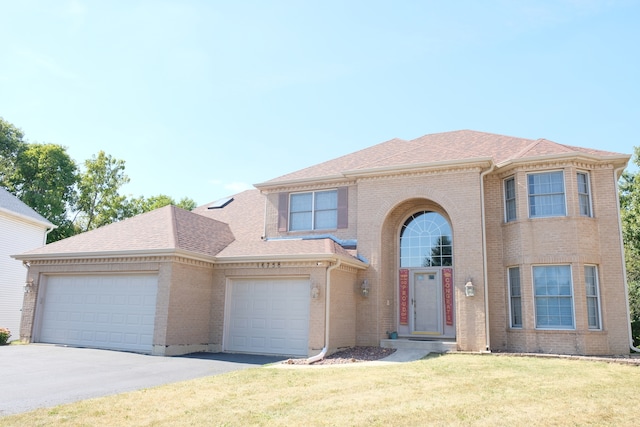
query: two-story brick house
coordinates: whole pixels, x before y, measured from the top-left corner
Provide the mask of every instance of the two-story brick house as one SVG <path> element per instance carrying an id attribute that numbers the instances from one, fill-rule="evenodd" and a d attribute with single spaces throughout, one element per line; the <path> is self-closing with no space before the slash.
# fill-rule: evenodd
<path id="1" fill-rule="evenodd" d="M 165 356 L 200 351 L 220 351 L 315 356 L 353 345 L 379 345 L 392 330 L 400 340 L 447 341 L 460 350 L 611 354 L 628 353 L 630 342 L 628 307 L 616 183 L 630 156 L 564 145 L 542 139 L 533 140 L 469 131 L 432 134 L 408 141 L 396 139 L 256 185 L 256 189 L 187 212 L 174 207 L 166 207 L 16 256 L 29 264 L 35 291 L 26 295 L 21 334 L 24 340 L 141 351 Z"/>

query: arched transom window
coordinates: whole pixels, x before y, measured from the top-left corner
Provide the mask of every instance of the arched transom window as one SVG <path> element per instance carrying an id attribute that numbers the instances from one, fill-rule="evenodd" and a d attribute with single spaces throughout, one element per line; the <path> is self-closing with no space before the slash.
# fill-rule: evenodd
<path id="1" fill-rule="evenodd" d="M 414 214 L 405 221 L 400 234 L 400 267 L 452 266 L 452 237 L 451 228 L 447 220 L 441 215 L 435 212 L 427 211 L 422 211 Z"/>

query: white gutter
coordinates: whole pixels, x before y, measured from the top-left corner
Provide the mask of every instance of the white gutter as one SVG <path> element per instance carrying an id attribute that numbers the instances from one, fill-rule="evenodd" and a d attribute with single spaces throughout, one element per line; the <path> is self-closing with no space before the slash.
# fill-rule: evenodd
<path id="1" fill-rule="evenodd" d="M 618 180 L 622 172 L 626 166 L 622 166 L 614 170 L 614 183 L 616 190 L 616 200 L 618 208 L 618 221 L 622 260 L 623 278 L 624 283 L 626 307 L 626 314 L 628 326 L 628 330 L 629 346 L 632 351 L 640 352 L 640 349 L 634 346 L 629 307 L 629 292 L 627 279 L 626 260 L 623 238 L 622 223 L 621 219 L 620 204 L 618 185 Z"/>
<path id="2" fill-rule="evenodd" d="M 490 352 L 490 330 L 489 311 L 488 288 L 488 268 L 487 255 L 486 228 L 485 205 L 484 177 L 495 169 L 496 165 L 492 164 L 490 168 L 480 174 L 481 204 L 482 237 L 483 252 L 484 284 L 484 294 L 485 316 L 485 327 L 486 343 L 485 350 Z"/>
<path id="3" fill-rule="evenodd" d="M 320 353 L 317 355 L 307 358 L 307 363 L 311 364 L 317 361 L 324 359 L 328 351 L 330 332 L 329 333 L 330 323 L 330 306 L 331 274 L 330 276 L 331 271 L 337 268 L 341 265 L 341 261 L 342 260 L 338 259 L 337 263 L 327 268 L 326 273 L 325 305 L 325 333 L 324 346 Z"/>

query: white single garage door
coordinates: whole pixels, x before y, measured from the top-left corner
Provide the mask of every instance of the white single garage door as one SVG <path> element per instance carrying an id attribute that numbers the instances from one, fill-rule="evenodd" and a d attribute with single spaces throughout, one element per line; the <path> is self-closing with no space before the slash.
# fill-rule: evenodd
<path id="1" fill-rule="evenodd" d="M 40 303 L 41 311 L 39 317 L 40 333 L 37 341 L 45 343 L 65 344 L 77 346 L 151 353 L 152 349 L 156 306 L 157 284 L 157 275 L 144 275 L 110 275 L 48 276 L 45 283 L 44 298 Z"/>
<path id="2" fill-rule="evenodd" d="M 307 356 L 308 350 L 310 288 L 309 279 L 236 279 L 231 282 L 228 289 L 228 311 L 225 344 L 225 350 L 232 352 L 243 352 L 263 354 L 294 355 Z"/>

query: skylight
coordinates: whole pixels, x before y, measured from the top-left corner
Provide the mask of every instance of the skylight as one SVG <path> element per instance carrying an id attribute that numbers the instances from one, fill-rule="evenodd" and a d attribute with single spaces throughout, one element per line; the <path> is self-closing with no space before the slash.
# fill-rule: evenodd
<path id="1" fill-rule="evenodd" d="M 221 209 L 223 208 L 233 201 L 235 199 L 232 197 L 227 197 L 218 200 L 214 202 L 209 206 L 208 205 L 208 209 Z"/>

